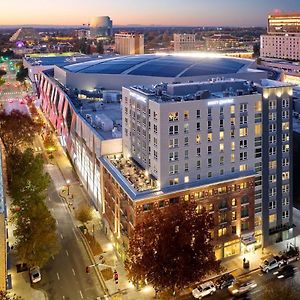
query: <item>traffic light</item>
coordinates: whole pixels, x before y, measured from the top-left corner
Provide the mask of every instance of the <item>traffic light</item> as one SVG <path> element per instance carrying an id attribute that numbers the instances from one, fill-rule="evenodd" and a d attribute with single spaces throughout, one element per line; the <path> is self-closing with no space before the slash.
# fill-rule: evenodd
<path id="1" fill-rule="evenodd" d="M 118 284 L 118 274 L 116 270 L 114 270 L 114 275 L 113 275 L 115 282 L 115 284 Z"/>
<path id="2" fill-rule="evenodd" d="M 89 271 L 89 266 L 87 266 L 86 269 L 86 273 L 89 273 L 90 269 Z"/>

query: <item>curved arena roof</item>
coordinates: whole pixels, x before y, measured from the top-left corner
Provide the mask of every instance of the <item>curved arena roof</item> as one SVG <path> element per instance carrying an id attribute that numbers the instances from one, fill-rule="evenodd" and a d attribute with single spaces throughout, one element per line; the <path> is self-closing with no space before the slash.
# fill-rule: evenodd
<path id="1" fill-rule="evenodd" d="M 96 74 L 118 74 L 142 76 L 167 77 L 175 77 L 179 78 L 219 74 L 217 75 L 238 73 L 248 68 L 254 61 L 219 56 L 207 57 L 186 54 L 186 55 L 175 54 L 163 55 L 149 55 L 123 56 L 106 59 L 101 59 L 73 64 L 64 67 L 65 70 L 73 73 Z"/>

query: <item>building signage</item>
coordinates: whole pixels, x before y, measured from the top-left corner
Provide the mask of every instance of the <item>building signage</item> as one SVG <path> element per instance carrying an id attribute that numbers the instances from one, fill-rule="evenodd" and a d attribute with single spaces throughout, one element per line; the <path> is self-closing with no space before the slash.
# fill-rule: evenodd
<path id="1" fill-rule="evenodd" d="M 209 101 L 207 105 L 210 106 L 217 105 L 232 104 L 234 101 L 234 99 L 224 99 L 222 100 L 217 100 Z"/>

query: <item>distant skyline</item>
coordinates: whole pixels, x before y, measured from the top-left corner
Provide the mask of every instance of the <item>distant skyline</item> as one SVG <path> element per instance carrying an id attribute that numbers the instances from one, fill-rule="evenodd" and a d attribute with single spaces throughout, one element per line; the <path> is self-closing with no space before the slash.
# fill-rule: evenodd
<path id="1" fill-rule="evenodd" d="M 43 25 L 80 25 L 88 23 L 93 16 L 109 15 L 115 25 L 120 25 L 137 24 L 141 25 L 182 26 L 266 26 L 267 15 L 275 10 L 280 10 L 284 12 L 300 11 L 300 0 L 254 0 L 248 1 L 236 0 L 137 0 L 66 0 L 10 0 L 1 2 L 1 12 L 0 25 L 24 25 L 28 24 Z"/>

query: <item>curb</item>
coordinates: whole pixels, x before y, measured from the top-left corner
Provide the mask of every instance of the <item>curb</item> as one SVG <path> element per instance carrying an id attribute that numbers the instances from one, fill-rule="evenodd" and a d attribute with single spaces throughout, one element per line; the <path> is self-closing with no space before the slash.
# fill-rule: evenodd
<path id="1" fill-rule="evenodd" d="M 236 277 L 242 278 L 248 276 L 253 273 L 260 269 L 260 267 L 256 267 L 258 268 L 255 268 L 246 272 L 246 273 L 241 274 L 238 276 Z"/>

